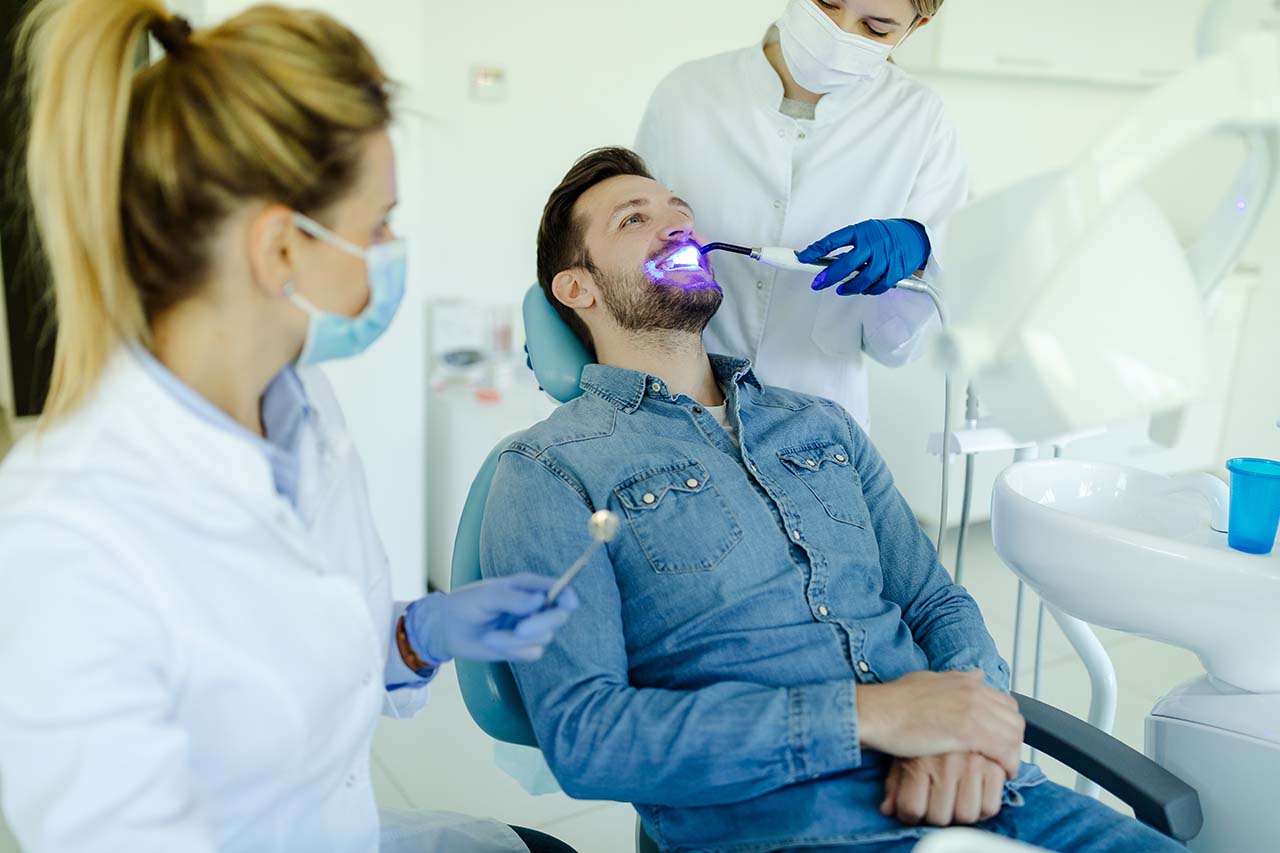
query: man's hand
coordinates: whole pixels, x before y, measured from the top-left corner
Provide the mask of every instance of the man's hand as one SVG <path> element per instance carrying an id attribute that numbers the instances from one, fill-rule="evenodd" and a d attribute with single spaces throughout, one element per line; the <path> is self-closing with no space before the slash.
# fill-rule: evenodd
<path id="1" fill-rule="evenodd" d="M 952 753 L 921 758 L 895 759 L 886 781 L 886 795 L 880 810 L 886 816 L 896 816 L 898 820 L 907 825 L 927 824 L 933 826 L 971 825 L 995 816 L 1001 809 L 1006 773 L 1000 765 L 976 753 Z"/>
<path id="2" fill-rule="evenodd" d="M 913 758 L 954 753 L 976 752 L 996 762 L 1010 779 L 1018 773 L 1025 723 L 1013 698 L 984 684 L 981 672 L 942 672 L 918 671 L 886 684 L 859 685 L 856 692 L 859 740 L 863 746 L 900 758 Z"/>

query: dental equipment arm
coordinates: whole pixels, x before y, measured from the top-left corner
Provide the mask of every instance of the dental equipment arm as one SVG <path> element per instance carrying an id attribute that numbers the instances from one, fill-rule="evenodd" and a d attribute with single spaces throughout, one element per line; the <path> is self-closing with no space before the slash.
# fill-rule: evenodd
<path id="1" fill-rule="evenodd" d="M 952 289 L 969 297 L 952 327 L 937 344 L 936 357 L 974 381 L 983 400 L 1017 439 L 1034 440 L 1180 408 L 1200 397 L 1209 373 L 1205 299 L 1254 233 L 1275 183 L 1280 139 L 1280 36 L 1261 28 L 1222 53 L 1203 60 L 1143 101 L 1123 122 L 1068 169 L 1021 182 L 960 212 L 952 221 L 948 270 Z M 1188 254 L 1162 212 L 1141 191 L 1140 182 L 1174 152 L 1201 137 L 1223 133 L 1240 135 L 1252 151 L 1227 203 L 1222 204 Z"/>

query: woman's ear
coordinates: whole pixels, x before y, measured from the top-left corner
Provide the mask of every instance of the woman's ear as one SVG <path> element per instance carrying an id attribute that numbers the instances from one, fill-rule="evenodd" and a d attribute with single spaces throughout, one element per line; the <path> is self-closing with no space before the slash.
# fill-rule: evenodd
<path id="1" fill-rule="evenodd" d="M 292 211 L 284 205 L 275 204 L 266 207 L 253 216 L 248 225 L 248 259 L 254 284 L 268 296 L 277 297 L 283 295 L 286 285 L 296 277 L 296 242 L 301 236 L 294 225 Z"/>

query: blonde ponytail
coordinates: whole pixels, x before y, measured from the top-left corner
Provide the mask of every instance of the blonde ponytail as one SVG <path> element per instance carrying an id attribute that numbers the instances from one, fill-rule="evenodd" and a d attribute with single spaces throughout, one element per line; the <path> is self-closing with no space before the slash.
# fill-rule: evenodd
<path id="1" fill-rule="evenodd" d="M 194 32 L 170 16 L 161 0 L 39 0 L 20 32 L 19 53 L 26 68 L 31 109 L 26 168 L 36 220 L 52 276 L 58 328 L 51 388 L 45 407 L 46 423 L 73 411 L 92 391 L 113 352 L 123 344 L 149 343 L 151 320 L 199 291 L 212 267 L 211 237 L 229 214 L 252 200 L 281 203 L 314 215 L 341 197 L 356 180 L 364 138 L 390 123 L 390 82 L 360 39 L 326 14 L 258 5 L 215 28 Z M 155 33 L 172 52 L 144 70 L 136 71 L 148 31 Z"/>
<path id="2" fill-rule="evenodd" d="M 117 0 L 108 3 L 58 2 L 39 3 L 20 31 L 19 49 L 26 62 L 32 110 L 25 167 L 38 225 L 53 279 L 58 329 L 50 393 L 44 412 L 51 419 L 74 407 L 95 384 L 111 352 L 121 341 L 141 341 L 148 334 L 141 299 L 129 276 L 120 214 L 122 165 L 135 64 L 148 27 L 168 14 L 159 0 Z"/>

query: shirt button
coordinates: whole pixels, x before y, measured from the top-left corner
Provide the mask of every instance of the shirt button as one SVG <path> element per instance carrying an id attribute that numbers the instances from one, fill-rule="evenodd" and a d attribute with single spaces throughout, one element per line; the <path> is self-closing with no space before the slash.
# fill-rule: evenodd
<path id="1" fill-rule="evenodd" d="M 791 535 L 794 540 L 800 541 L 801 537 L 801 532 L 798 530 L 793 530 Z"/>
<path id="2" fill-rule="evenodd" d="M 647 493 L 642 497 L 642 501 L 646 504 L 652 504 L 656 501 L 656 497 L 651 493 Z"/>
<path id="3" fill-rule="evenodd" d="M 825 606 L 820 606 L 818 609 L 819 614 L 824 617 L 827 617 L 829 614 L 829 609 Z"/>
<path id="4" fill-rule="evenodd" d="M 847 457 L 843 454 L 837 454 L 834 459 L 838 462 L 843 463 L 847 461 Z"/>
<path id="5" fill-rule="evenodd" d="M 865 661 L 861 661 L 858 665 L 859 669 L 864 673 L 868 673 L 870 669 L 869 665 Z"/>
<path id="6" fill-rule="evenodd" d="M 704 413 L 702 408 L 698 406 L 694 406 L 692 410 L 694 414 L 700 414 Z"/>
<path id="7" fill-rule="evenodd" d="M 802 140 L 806 139 L 807 135 L 803 132 L 798 133 L 798 138 Z"/>
<path id="8" fill-rule="evenodd" d="M 812 468 L 816 468 L 816 462 L 811 459 L 805 462 L 806 466 Z"/>
<path id="9" fill-rule="evenodd" d="M 686 485 L 690 488 L 697 488 L 699 485 L 699 480 L 691 478 L 686 481 Z"/>
<path id="10" fill-rule="evenodd" d="M 662 385 L 658 382 L 654 382 L 651 386 L 651 390 L 656 393 L 661 391 Z"/>

